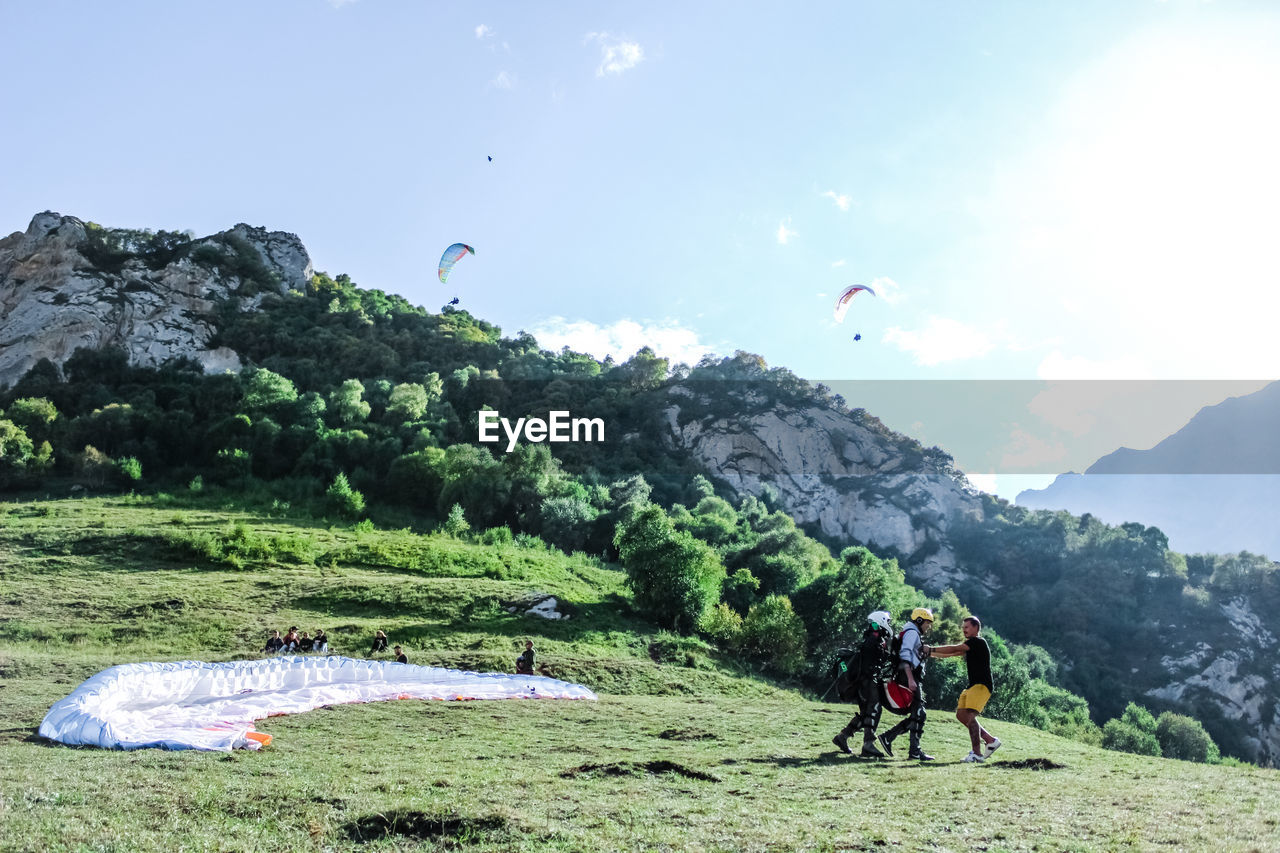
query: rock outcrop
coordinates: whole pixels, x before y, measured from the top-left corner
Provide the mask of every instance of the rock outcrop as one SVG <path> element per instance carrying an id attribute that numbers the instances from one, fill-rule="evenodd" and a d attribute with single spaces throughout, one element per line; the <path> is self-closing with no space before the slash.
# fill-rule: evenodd
<path id="1" fill-rule="evenodd" d="M 832 408 L 816 407 L 794 408 L 763 400 L 759 392 L 744 392 L 735 414 L 689 416 L 686 410 L 702 410 L 708 402 L 703 391 L 676 386 L 664 417 L 670 447 L 686 452 L 741 496 L 760 496 L 770 488 L 800 525 L 816 525 L 825 536 L 838 541 L 863 543 L 878 552 L 897 554 L 910 582 L 937 594 L 963 577 L 948 541 L 948 529 L 955 518 L 982 513 L 981 502 L 961 476 L 929 463 L 918 452 L 912 460 L 902 447 L 911 440 L 890 433 L 875 421 Z M 727 383 L 718 393 L 737 394 Z"/>
<path id="2" fill-rule="evenodd" d="M 1276 685 L 1280 683 L 1280 663 L 1276 663 L 1277 639 L 1245 598 L 1238 597 L 1219 607 L 1224 620 L 1221 632 L 1196 632 L 1185 654 L 1164 656 L 1159 664 L 1167 684 L 1147 690 L 1145 695 L 1185 707 L 1192 716 L 1199 716 L 1197 709 L 1213 706 L 1236 726 L 1254 761 L 1269 766 L 1280 764 L 1280 710 L 1277 706 Z M 1208 635 L 1213 643 L 1203 640 Z"/>
<path id="3" fill-rule="evenodd" d="M 188 242 L 159 268 L 128 250 L 120 252 L 118 270 L 91 260 L 97 235 L 118 236 L 121 232 L 104 231 L 73 217 L 46 211 L 35 216 L 27 229 L 0 240 L 0 388 L 15 382 L 42 358 L 61 366 L 80 346 L 95 349 L 112 346 L 124 349 L 133 365 L 154 367 L 180 355 L 198 360 L 207 372 L 239 371 L 238 355 L 230 349 L 208 347 L 214 331 L 209 315 L 216 302 L 234 295 L 246 295 L 251 272 L 255 288 L 304 289 L 313 272 L 306 249 L 295 235 L 240 225 L 219 234 Z M 244 308 L 257 304 L 245 298 Z"/>

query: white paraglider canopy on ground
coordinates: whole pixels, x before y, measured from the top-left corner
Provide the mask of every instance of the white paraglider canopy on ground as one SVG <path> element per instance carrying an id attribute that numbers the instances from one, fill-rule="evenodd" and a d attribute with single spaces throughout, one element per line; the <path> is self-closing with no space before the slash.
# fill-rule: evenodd
<path id="1" fill-rule="evenodd" d="M 474 699 L 597 699 L 587 687 L 541 676 L 475 672 L 342 657 L 287 657 L 248 661 L 140 663 L 115 666 L 89 678 L 51 708 L 38 729 L 41 736 L 61 743 L 119 749 L 161 748 L 214 750 L 259 749 L 271 738 L 256 731 L 252 722 L 269 716 L 301 713 L 329 705 L 407 699 L 467 700 Z"/>

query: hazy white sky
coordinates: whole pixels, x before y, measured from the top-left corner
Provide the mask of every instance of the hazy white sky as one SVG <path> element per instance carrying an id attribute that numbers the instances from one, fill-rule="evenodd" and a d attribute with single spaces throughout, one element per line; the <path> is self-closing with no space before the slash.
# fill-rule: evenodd
<path id="1" fill-rule="evenodd" d="M 229 0 L 175 3 L 117 2 L 0 3 L 0 72 L 7 85 L 0 148 L 0 233 L 22 229 L 45 208 L 112 226 L 219 231 L 241 221 L 299 234 L 319 269 L 402 295 L 434 310 L 457 294 L 465 308 L 513 333 L 527 329 L 551 349 L 565 345 L 623 358 L 645 341 L 679 362 L 745 348 L 810 379 L 1277 378 L 1280 369 L 1273 328 L 1280 306 L 1280 263 L 1272 246 L 1280 229 L 1280 110 L 1280 5 L 1226 0 L 1084 0 L 1068 3 L 847 2 L 650 4 L 597 2 L 444 4 L 389 0 Z M 440 250 L 458 240 L 476 247 L 442 288 L 434 273 Z M 880 296 L 858 299 L 842 326 L 831 319 L 834 297 L 849 283 L 871 284 Z"/>

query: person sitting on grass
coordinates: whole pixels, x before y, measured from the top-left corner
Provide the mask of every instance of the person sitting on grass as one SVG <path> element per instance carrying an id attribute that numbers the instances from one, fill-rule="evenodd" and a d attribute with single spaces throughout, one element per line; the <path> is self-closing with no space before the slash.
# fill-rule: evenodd
<path id="1" fill-rule="evenodd" d="M 404 664 L 408 663 L 407 657 L 404 653 L 400 645 L 394 646 L 394 651 L 396 662 Z"/>
<path id="2" fill-rule="evenodd" d="M 313 649 L 313 641 L 305 630 L 300 633 L 298 644 L 298 650 L 303 653 L 310 653 Z"/>
<path id="3" fill-rule="evenodd" d="M 283 639 L 284 647 L 284 651 L 293 652 L 297 650 L 299 638 L 296 626 L 291 626 Z"/>
<path id="4" fill-rule="evenodd" d="M 266 654 L 275 654 L 281 651 L 284 646 L 284 642 L 281 637 L 279 630 L 274 630 L 272 635 L 268 640 L 263 650 Z"/>
<path id="5" fill-rule="evenodd" d="M 327 636 L 323 629 L 318 629 L 313 640 L 313 651 L 320 654 L 328 654 L 328 643 Z"/>
<path id="6" fill-rule="evenodd" d="M 534 651 L 532 641 L 526 641 L 526 646 L 524 652 L 516 659 L 516 674 L 530 675 L 534 674 Z"/>
<path id="7" fill-rule="evenodd" d="M 375 634 L 373 645 L 369 651 L 369 655 L 371 656 L 379 652 L 385 652 L 388 647 L 388 642 L 387 635 L 381 630 L 377 630 Z"/>

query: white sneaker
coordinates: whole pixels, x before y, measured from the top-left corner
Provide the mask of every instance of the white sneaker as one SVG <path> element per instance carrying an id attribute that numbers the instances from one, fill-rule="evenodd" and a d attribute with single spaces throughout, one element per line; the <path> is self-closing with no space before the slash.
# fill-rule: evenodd
<path id="1" fill-rule="evenodd" d="M 966 763 L 979 763 L 985 760 L 983 757 L 971 751 L 962 761 Z"/>
<path id="2" fill-rule="evenodd" d="M 990 743 L 986 747 L 985 757 L 990 757 L 1001 745 L 1001 740 L 997 737 Z"/>

